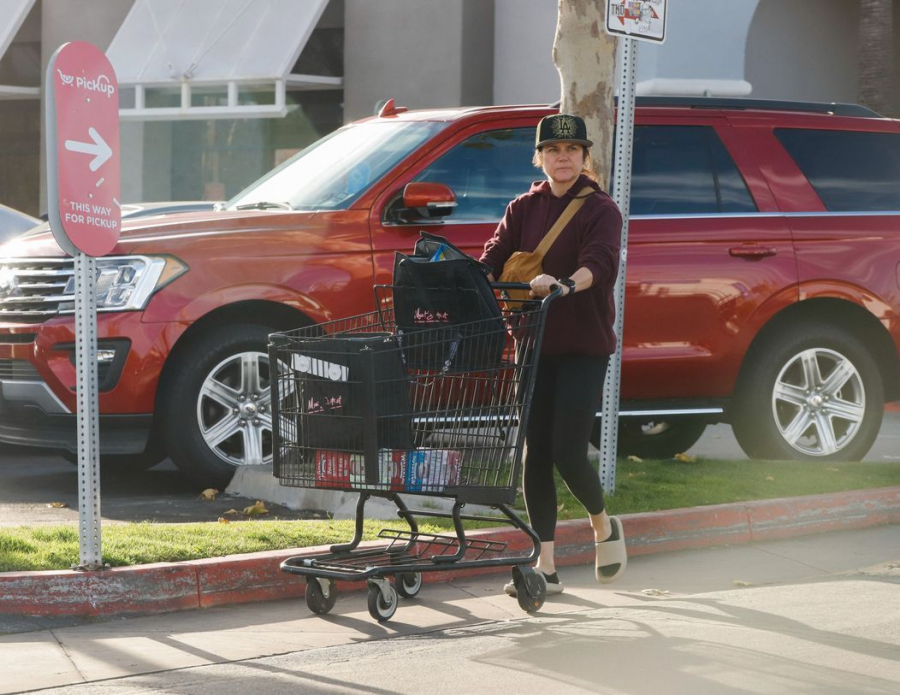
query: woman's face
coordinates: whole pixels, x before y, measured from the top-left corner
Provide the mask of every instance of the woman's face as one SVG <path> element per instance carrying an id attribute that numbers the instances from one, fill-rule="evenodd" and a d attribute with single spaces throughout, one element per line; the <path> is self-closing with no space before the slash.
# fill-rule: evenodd
<path id="1" fill-rule="evenodd" d="M 566 184 L 574 182 L 582 172 L 584 161 L 584 148 L 579 144 L 567 142 L 545 144 L 541 149 L 543 159 L 542 170 L 551 181 L 562 184 Z"/>

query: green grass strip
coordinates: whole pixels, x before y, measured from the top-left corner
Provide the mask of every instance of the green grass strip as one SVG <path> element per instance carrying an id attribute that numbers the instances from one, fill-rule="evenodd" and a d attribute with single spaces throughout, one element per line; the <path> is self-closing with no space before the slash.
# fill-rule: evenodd
<path id="1" fill-rule="evenodd" d="M 900 463 L 856 463 L 729 461 L 699 459 L 695 462 L 665 461 L 618 461 L 616 493 L 606 499 L 611 514 L 623 514 L 744 501 L 790 497 L 900 485 Z M 112 567 L 178 561 L 270 550 L 297 548 L 345 542 L 353 536 L 352 520 L 276 520 L 259 517 L 244 521 L 177 524 L 140 523 L 103 526 L 102 559 Z M 79 540 L 75 526 L 0 528 L 0 572 L 67 569 L 79 561 Z M 584 518 L 586 512 L 558 479 L 559 519 Z M 365 539 L 374 539 L 381 528 L 404 528 L 398 521 L 366 520 Z M 420 530 L 429 533 L 447 533 L 450 523 L 440 519 L 420 522 Z M 415 508 L 419 499 L 409 497 L 407 502 Z M 524 508 L 519 497 L 515 508 Z"/>

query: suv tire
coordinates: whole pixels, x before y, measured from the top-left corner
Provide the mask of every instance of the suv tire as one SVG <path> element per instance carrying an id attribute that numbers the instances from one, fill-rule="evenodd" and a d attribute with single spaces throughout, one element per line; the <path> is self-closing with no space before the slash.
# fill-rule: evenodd
<path id="1" fill-rule="evenodd" d="M 666 420 L 645 420 L 634 418 L 622 418 L 619 423 L 617 449 L 620 455 L 626 456 L 630 455 L 651 459 L 668 459 L 691 448 L 702 437 L 707 425 L 705 421 L 690 417 L 678 417 Z"/>
<path id="2" fill-rule="evenodd" d="M 801 323 L 768 339 L 755 351 L 742 376 L 736 396 L 736 408 L 732 424 L 734 433 L 742 449 L 752 458 L 833 461 L 859 460 L 869 451 L 879 432 L 883 416 L 884 394 L 876 362 L 863 343 L 845 329 L 818 323 Z"/>
<path id="3" fill-rule="evenodd" d="M 271 401 L 269 386 L 268 336 L 276 328 L 251 324 L 224 325 L 204 333 L 193 340 L 186 351 L 181 354 L 168 375 L 160 399 L 163 435 L 169 455 L 178 468 L 201 484 L 225 489 L 239 465 L 266 465 L 272 462 Z"/>
<path id="4" fill-rule="evenodd" d="M 105 477 L 125 477 L 144 472 L 152 468 L 165 460 L 166 454 L 155 449 L 136 454 L 105 454 L 99 456 L 100 474 Z M 60 455 L 68 462 L 76 466 L 79 464 L 77 453 L 66 451 Z"/>

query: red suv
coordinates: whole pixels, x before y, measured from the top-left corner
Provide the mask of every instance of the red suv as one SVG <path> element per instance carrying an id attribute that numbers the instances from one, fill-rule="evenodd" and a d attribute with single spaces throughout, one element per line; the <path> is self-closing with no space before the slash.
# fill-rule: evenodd
<path id="1" fill-rule="evenodd" d="M 754 457 L 830 460 L 862 458 L 878 433 L 886 400 L 900 399 L 900 253 L 895 235 L 900 224 L 900 129 L 896 122 L 854 105 L 781 103 L 740 100 L 639 99 L 636 119 L 623 357 L 621 453 L 665 457 L 691 447 L 709 422 L 730 422 L 744 451 Z M 340 129 L 312 145 L 216 210 L 126 220 L 117 249 L 98 263 L 101 452 L 118 466 L 148 467 L 166 456 L 204 484 L 224 484 L 237 466 L 267 464 L 272 458 L 267 337 L 270 332 L 373 310 L 372 284 L 389 282 L 395 250 L 410 251 L 421 230 L 438 233 L 477 255 L 510 201 L 541 175 L 531 165 L 535 123 L 553 107 L 517 106 L 406 112 L 398 107 Z M 45 228 L 0 247 L 0 441 L 76 449 L 72 266 Z"/>

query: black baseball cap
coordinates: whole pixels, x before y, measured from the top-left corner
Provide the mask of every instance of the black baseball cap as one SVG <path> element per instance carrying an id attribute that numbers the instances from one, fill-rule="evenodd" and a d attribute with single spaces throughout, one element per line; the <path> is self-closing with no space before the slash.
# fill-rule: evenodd
<path id="1" fill-rule="evenodd" d="M 542 118 L 537 127 L 535 149 L 539 150 L 545 145 L 552 142 L 573 142 L 588 147 L 592 146 L 593 142 L 587 138 L 586 126 L 584 120 L 578 116 L 567 114 L 556 114 Z"/>

